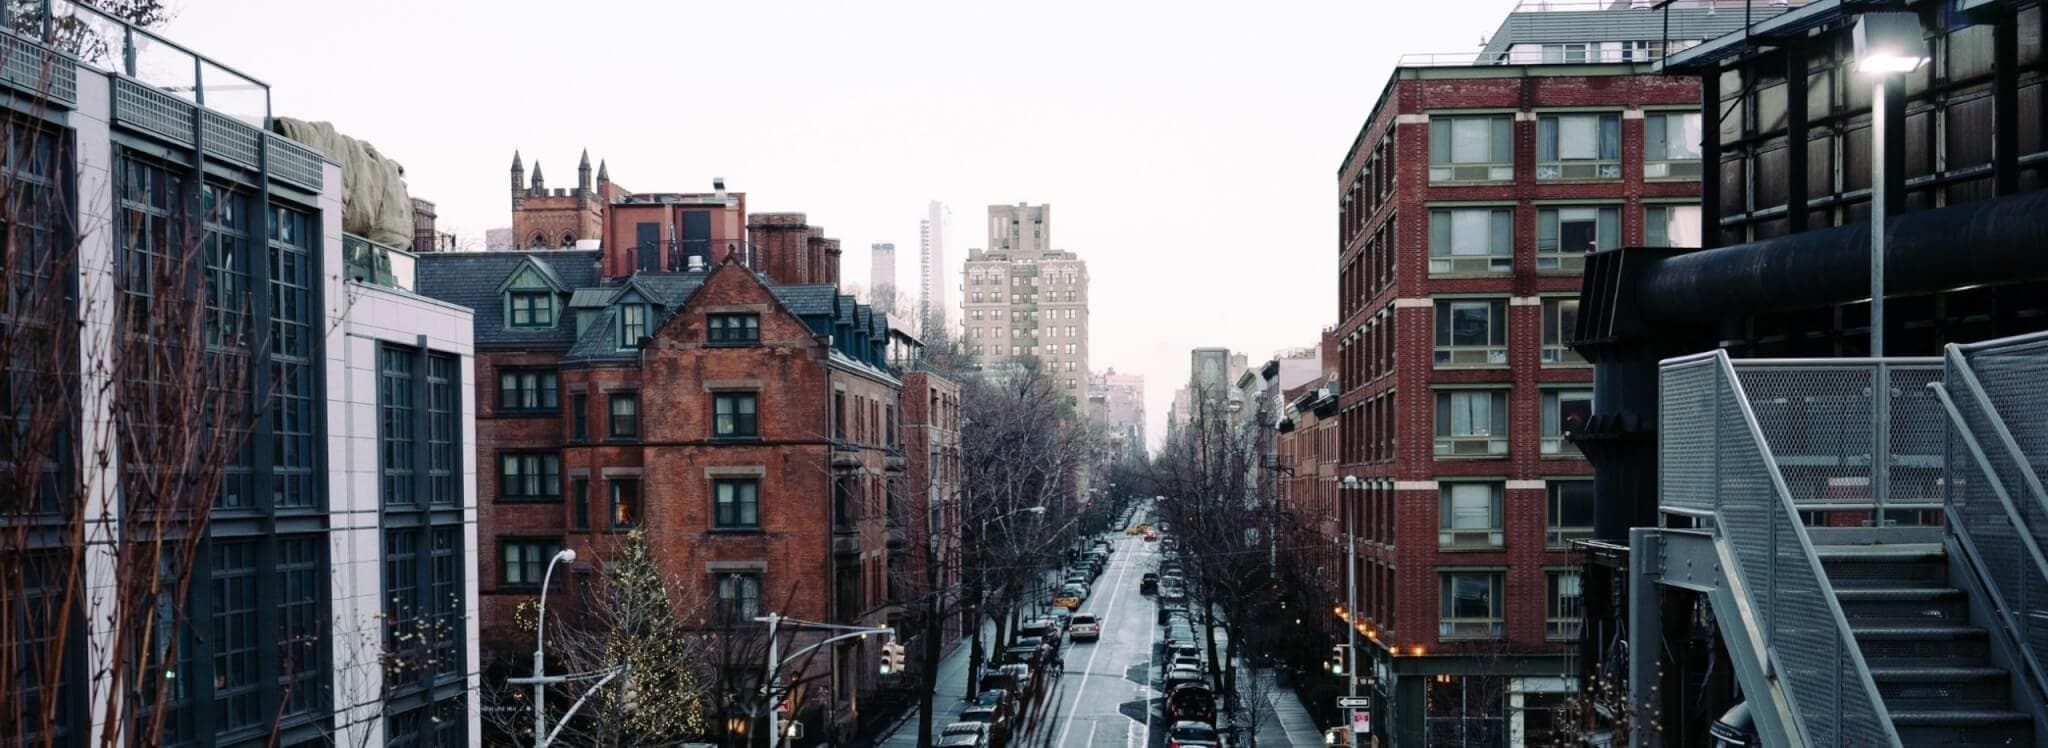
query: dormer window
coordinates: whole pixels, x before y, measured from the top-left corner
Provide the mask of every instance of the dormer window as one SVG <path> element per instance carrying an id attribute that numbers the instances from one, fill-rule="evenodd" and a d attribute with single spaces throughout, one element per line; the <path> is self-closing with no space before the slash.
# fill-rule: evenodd
<path id="1" fill-rule="evenodd" d="M 516 328 L 544 328 L 553 326 L 556 316 L 554 306 L 555 299 L 553 292 L 521 290 L 509 292 L 509 325 Z"/>
<path id="2" fill-rule="evenodd" d="M 648 335 L 648 306 L 640 303 L 629 303 L 620 306 L 619 339 L 618 347 L 622 350 L 638 348 L 640 339 Z"/>

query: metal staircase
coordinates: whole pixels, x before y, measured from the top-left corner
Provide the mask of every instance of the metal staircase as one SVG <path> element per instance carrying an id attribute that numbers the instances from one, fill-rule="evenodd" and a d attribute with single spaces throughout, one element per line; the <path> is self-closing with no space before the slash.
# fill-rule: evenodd
<path id="1" fill-rule="evenodd" d="M 1669 360 L 1661 368 L 1659 499 L 1663 526 L 1631 531 L 1630 640 L 1654 642 L 1660 622 L 1656 585 L 1700 592 L 1710 604 L 1747 705 L 1765 745 L 1780 746 L 2048 745 L 2034 723 L 2046 717 L 2037 651 L 2048 651 L 2048 562 L 2038 550 L 2048 538 L 2048 502 L 2038 471 L 2048 436 L 2048 412 L 2048 338 L 1950 350 L 1947 359 L 1730 360 L 1722 351 Z M 1656 687 L 1655 659 L 1630 660 L 1632 693 Z M 1997 374 L 1976 375 L 1992 355 L 2027 343 L 2032 370 L 1999 356 Z M 2021 435 L 2010 425 L 2016 412 L 2031 416 Z M 1636 733 L 1635 745 L 1655 744 L 1656 736 Z"/>

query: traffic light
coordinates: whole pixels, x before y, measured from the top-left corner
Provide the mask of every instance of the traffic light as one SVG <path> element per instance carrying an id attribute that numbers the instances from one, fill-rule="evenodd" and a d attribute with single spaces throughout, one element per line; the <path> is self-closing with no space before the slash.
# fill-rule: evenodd
<path id="1" fill-rule="evenodd" d="M 1346 656 L 1346 645 L 1334 645 L 1332 649 L 1331 659 L 1329 669 L 1332 674 L 1341 676 L 1345 674 L 1347 657 Z"/>
<path id="2" fill-rule="evenodd" d="M 893 642 L 887 642 L 882 647 L 882 660 L 880 666 L 880 674 L 885 675 L 898 674 L 904 672 L 905 666 L 905 648 L 900 644 Z"/>

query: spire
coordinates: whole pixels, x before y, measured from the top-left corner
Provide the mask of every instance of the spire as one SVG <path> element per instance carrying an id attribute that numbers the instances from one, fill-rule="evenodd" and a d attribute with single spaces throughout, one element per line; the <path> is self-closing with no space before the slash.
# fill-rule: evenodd
<path id="1" fill-rule="evenodd" d="M 590 191 L 591 183 L 591 174 L 587 148 L 582 152 L 578 170 L 578 190 L 584 192 Z"/>
<path id="2" fill-rule="evenodd" d="M 541 165 L 537 160 L 534 165 L 531 182 L 531 189 L 536 192 L 544 192 L 544 182 Z"/>
<path id="3" fill-rule="evenodd" d="M 515 172 L 523 171 L 523 166 L 521 156 L 519 151 L 515 149 L 514 158 L 510 169 Z"/>
<path id="4" fill-rule="evenodd" d="M 608 167 L 606 161 L 601 159 L 598 169 L 597 176 L 597 182 L 602 183 L 609 182 L 608 171 Z"/>
<path id="5" fill-rule="evenodd" d="M 516 149 L 510 172 L 510 182 L 515 208 L 516 208 L 518 196 L 526 187 L 524 175 L 524 167 L 519 153 Z"/>

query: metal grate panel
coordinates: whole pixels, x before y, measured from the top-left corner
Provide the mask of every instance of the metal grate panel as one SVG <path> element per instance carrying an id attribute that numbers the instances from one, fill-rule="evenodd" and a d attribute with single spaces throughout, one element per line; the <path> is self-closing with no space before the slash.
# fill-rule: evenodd
<path id="1" fill-rule="evenodd" d="M 1716 430 L 1714 402 L 1719 371 L 1712 361 L 1702 360 L 1678 365 L 1667 365 L 1660 372 L 1659 502 L 1663 505 L 1710 512 L 1714 507 L 1714 451 Z"/>
<path id="2" fill-rule="evenodd" d="M 193 146 L 192 124 L 196 109 L 193 104 L 170 94 L 150 88 L 131 79 L 116 77 L 113 92 L 113 119 L 118 124 L 125 125 L 187 147 Z"/>
<path id="3" fill-rule="evenodd" d="M 210 110 L 201 110 L 202 133 L 207 155 L 252 169 L 260 167 L 258 148 L 260 131 L 240 121 Z"/>
<path id="4" fill-rule="evenodd" d="M 43 96 L 68 108 L 76 106 L 76 87 L 77 63 L 73 58 L 49 49 L 35 42 L 7 33 L 0 34 L 0 63 L 0 80 L 17 89 L 32 96 Z"/>
<path id="5" fill-rule="evenodd" d="M 269 145 L 269 171 L 272 178 L 318 193 L 323 187 L 323 158 L 318 152 L 291 139 L 272 133 L 266 133 Z"/>

